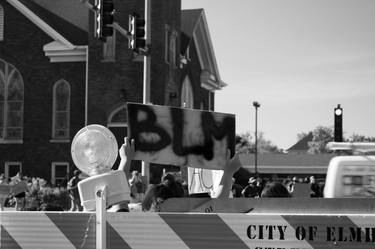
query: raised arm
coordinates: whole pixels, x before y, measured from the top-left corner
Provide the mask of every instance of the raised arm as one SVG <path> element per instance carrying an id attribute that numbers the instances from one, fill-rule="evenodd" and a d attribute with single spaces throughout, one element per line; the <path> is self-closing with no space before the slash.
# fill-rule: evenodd
<path id="1" fill-rule="evenodd" d="M 231 159 L 230 156 L 230 150 L 228 150 L 226 156 L 227 160 L 226 165 L 224 169 L 223 175 L 221 179 L 220 183 L 216 191 L 215 192 L 211 192 L 211 197 L 214 198 L 228 198 L 232 187 L 232 178 L 235 172 L 239 171 L 238 170 L 242 165 L 239 159 L 239 155 L 236 153 Z"/>
<path id="2" fill-rule="evenodd" d="M 125 137 L 124 140 L 124 144 L 120 147 L 119 152 L 120 158 L 121 158 L 118 170 L 123 171 L 126 173 L 127 179 L 129 179 L 130 173 L 130 166 L 132 160 L 133 160 L 135 153 L 135 149 L 134 140 L 133 138 L 130 142 L 128 137 Z"/>

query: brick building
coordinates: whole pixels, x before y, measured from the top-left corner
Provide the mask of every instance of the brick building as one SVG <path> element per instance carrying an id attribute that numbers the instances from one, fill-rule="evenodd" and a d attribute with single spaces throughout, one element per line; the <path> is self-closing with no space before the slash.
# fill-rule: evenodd
<path id="1" fill-rule="evenodd" d="M 20 171 L 29 176 L 41 176 L 56 184 L 74 169 L 70 153 L 71 141 L 78 130 L 89 124 L 100 124 L 108 127 L 114 132 L 120 146 L 126 133 L 126 102 L 142 102 L 143 86 L 143 58 L 129 50 L 127 38 L 115 31 L 113 36 L 103 42 L 94 37 L 94 13 L 78 0 L 0 0 L 0 172 L 9 177 Z M 204 12 L 202 9 L 192 10 L 181 10 L 181 0 L 152 1 L 151 11 L 151 103 L 160 105 L 183 106 L 199 109 L 214 110 L 214 93 L 225 85 L 220 78 Z M 133 12 L 144 14 L 144 1 L 130 0 L 123 1 L 114 0 L 116 10 L 114 19 L 121 27 L 128 28 L 128 15 Z"/>

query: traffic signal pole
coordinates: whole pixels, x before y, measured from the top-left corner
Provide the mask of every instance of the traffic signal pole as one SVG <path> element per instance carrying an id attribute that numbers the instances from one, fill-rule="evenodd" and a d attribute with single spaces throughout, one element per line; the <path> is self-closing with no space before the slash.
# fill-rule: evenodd
<path id="1" fill-rule="evenodd" d="M 114 11 L 114 5 L 112 0 L 95 0 L 95 5 L 90 4 L 87 0 L 80 0 L 82 4 L 83 4 L 91 10 L 95 12 L 95 19 L 96 23 L 95 28 L 95 35 L 97 38 L 105 41 L 106 37 L 113 35 L 113 29 L 119 32 L 128 38 L 129 42 L 129 48 L 140 55 L 144 56 L 143 85 L 143 104 L 151 104 L 150 82 L 151 60 L 150 52 L 151 44 L 151 0 L 145 0 L 144 17 L 144 21 L 135 13 L 129 16 L 129 31 L 123 28 L 113 19 Z M 142 175 L 145 179 L 147 186 L 149 183 L 150 167 L 148 162 L 142 161 Z M 138 32 L 142 33 L 143 26 L 144 24 L 144 36 Z M 142 41 L 144 38 L 144 44 Z"/>
<path id="2" fill-rule="evenodd" d="M 145 34 L 146 48 L 147 52 L 145 53 L 144 54 L 144 62 L 143 83 L 143 104 L 148 104 L 151 102 L 150 93 L 150 78 L 151 58 L 150 54 L 151 36 L 151 0 L 145 0 L 145 16 L 144 14 L 145 22 Z M 142 161 L 142 176 L 144 176 L 146 181 L 146 186 L 148 186 L 149 182 L 150 178 L 149 180 L 150 165 L 148 162 Z"/>

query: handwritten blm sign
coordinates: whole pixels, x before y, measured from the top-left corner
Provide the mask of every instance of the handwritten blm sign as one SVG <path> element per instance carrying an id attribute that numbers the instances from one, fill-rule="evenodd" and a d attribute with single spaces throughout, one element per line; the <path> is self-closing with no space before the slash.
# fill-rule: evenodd
<path id="1" fill-rule="evenodd" d="M 135 103 L 127 103 L 128 117 L 128 133 L 131 139 L 134 139 L 136 152 L 135 156 L 135 160 L 141 160 L 154 163 L 210 169 L 224 169 L 226 158 L 226 151 L 229 147 L 233 156 L 235 148 L 235 116 L 231 114 L 218 113 L 206 111 L 172 107 L 153 105 L 147 105 Z"/>

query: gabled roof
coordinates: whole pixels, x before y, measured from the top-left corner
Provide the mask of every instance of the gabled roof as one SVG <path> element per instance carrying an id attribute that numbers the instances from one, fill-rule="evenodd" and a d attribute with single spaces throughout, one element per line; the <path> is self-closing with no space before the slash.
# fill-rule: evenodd
<path id="1" fill-rule="evenodd" d="M 188 10 L 182 10 L 181 17 L 181 30 L 188 36 L 186 37 L 192 38 L 199 19 L 201 15 L 204 10 L 202 9 L 190 9 Z M 180 48 L 183 50 L 184 52 L 184 48 Z"/>
<path id="2" fill-rule="evenodd" d="M 44 8 L 32 1 L 28 0 L 17 0 L 20 2 L 31 11 L 36 15 L 44 22 L 46 23 L 57 32 L 67 39 L 71 43 L 75 45 L 88 45 L 88 33 L 84 30 L 81 29 L 62 18 L 58 16 Z"/>
<path id="3" fill-rule="evenodd" d="M 221 80 L 211 39 L 204 10 L 202 9 L 192 9 L 188 10 L 181 10 L 181 29 L 182 33 L 181 38 L 181 53 L 185 54 L 188 47 L 191 42 L 194 42 L 197 50 L 198 57 L 202 71 L 201 77 L 202 87 L 211 90 L 218 90 L 227 85 Z"/>
<path id="4" fill-rule="evenodd" d="M 90 10 L 89 7 L 80 0 L 29 0 L 34 2 L 40 6 L 60 17 L 83 30 L 88 31 L 89 29 L 89 14 Z"/>
<path id="5" fill-rule="evenodd" d="M 88 41 L 88 32 L 79 28 L 71 23 L 53 13 L 30 0 L 7 0 L 11 5 L 54 40 L 50 43 L 44 45 L 43 48 L 45 55 L 49 57 L 51 62 L 66 62 L 85 61 L 86 57 Z"/>
<path id="6" fill-rule="evenodd" d="M 306 153 L 309 149 L 309 147 L 308 143 L 312 141 L 313 137 L 313 133 L 311 132 L 295 144 L 288 149 L 287 150 L 288 152 L 299 151 L 306 151 Z"/>

